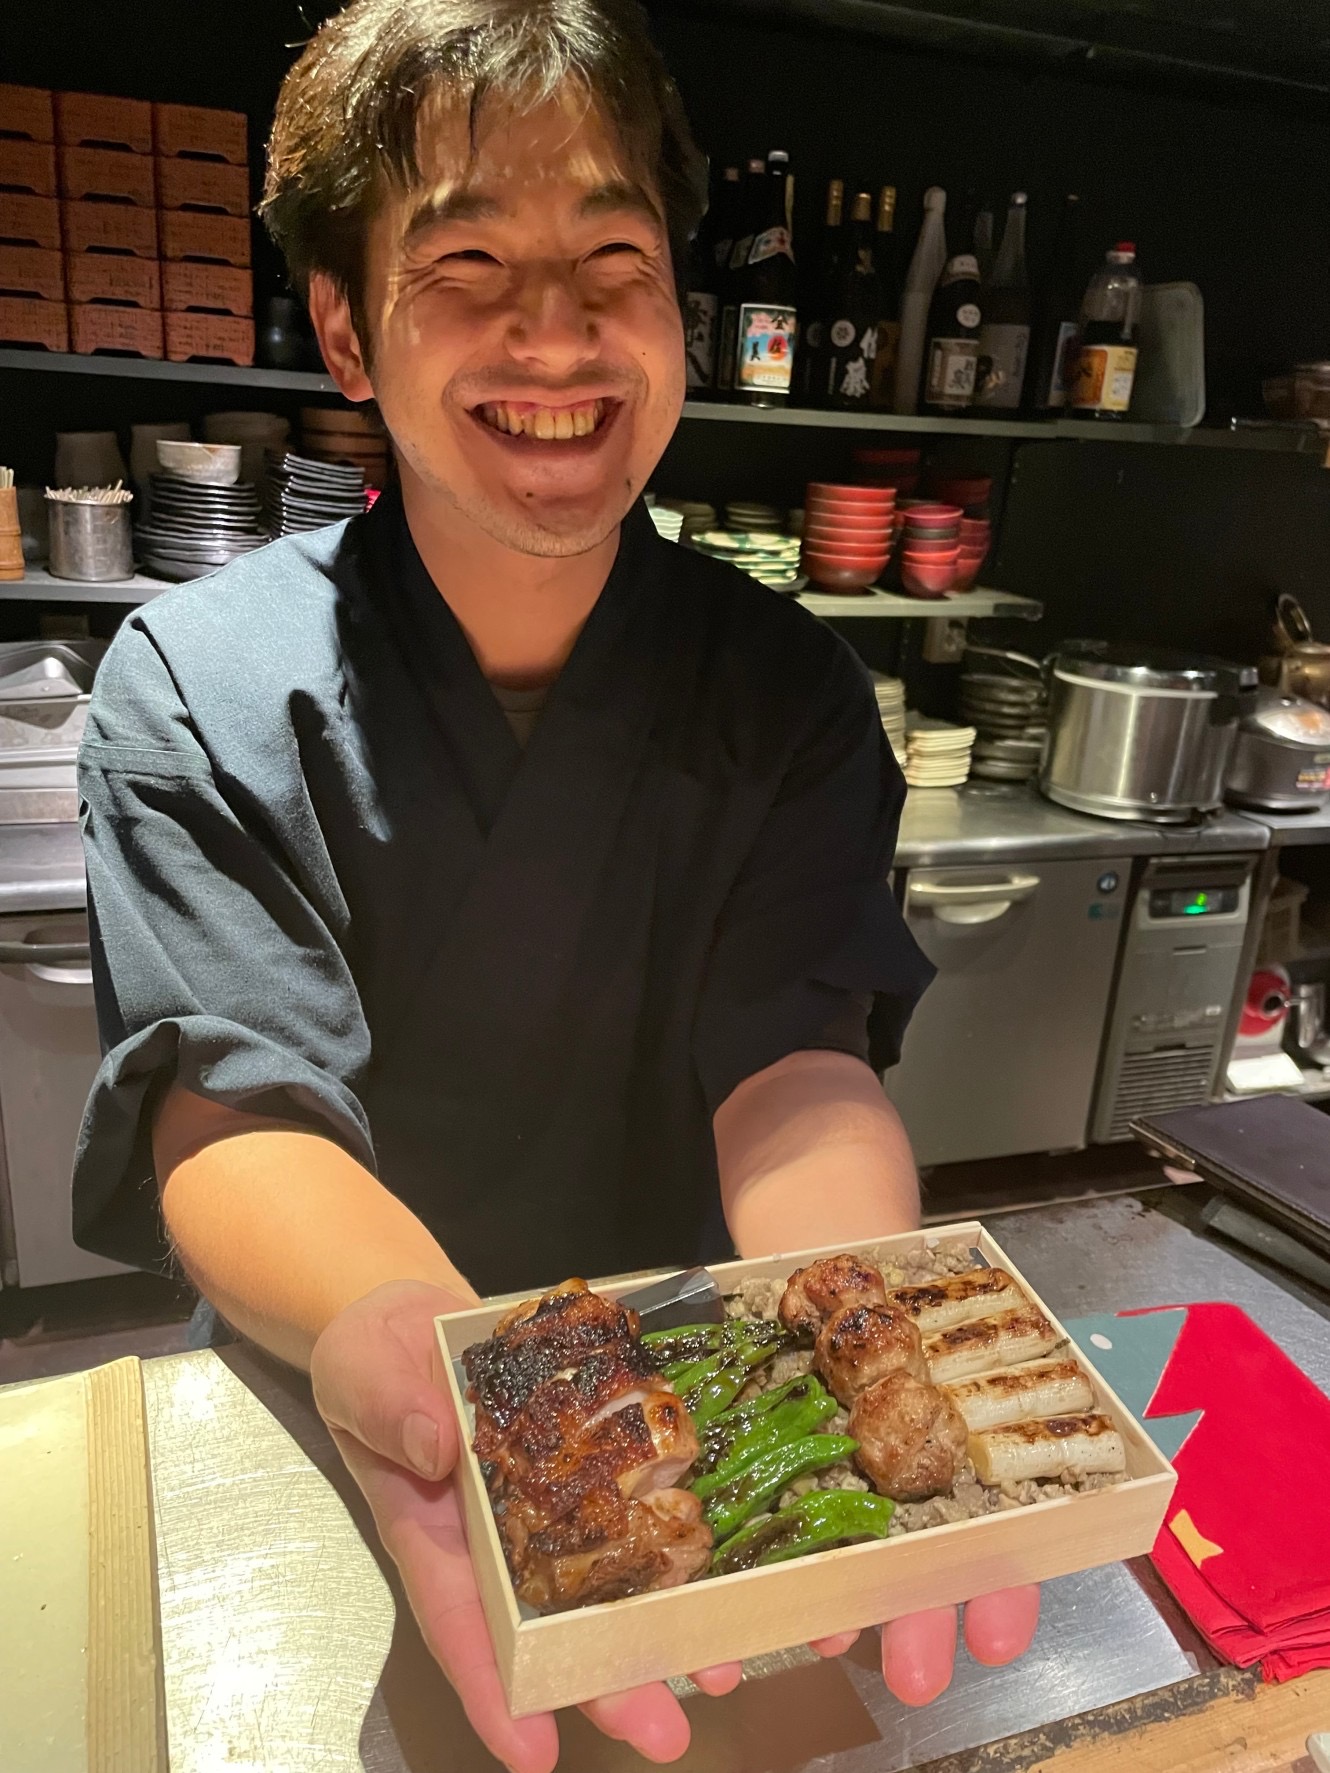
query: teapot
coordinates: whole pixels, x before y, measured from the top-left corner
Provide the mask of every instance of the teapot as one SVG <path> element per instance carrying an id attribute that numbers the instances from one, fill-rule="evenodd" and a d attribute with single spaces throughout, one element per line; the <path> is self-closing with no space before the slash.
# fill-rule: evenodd
<path id="1" fill-rule="evenodd" d="M 1330 645 L 1315 641 L 1306 614 L 1298 600 L 1289 593 L 1283 593 L 1276 599 L 1273 638 L 1278 652 L 1261 660 L 1260 675 L 1263 682 L 1274 685 L 1286 694 L 1302 697 L 1330 708 Z"/>

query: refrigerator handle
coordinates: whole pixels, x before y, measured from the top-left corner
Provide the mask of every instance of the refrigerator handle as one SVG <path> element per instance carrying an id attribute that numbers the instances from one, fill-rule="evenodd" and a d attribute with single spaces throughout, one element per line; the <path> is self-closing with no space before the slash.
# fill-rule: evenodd
<path id="1" fill-rule="evenodd" d="M 0 942 L 0 965 L 18 965 L 29 966 L 41 963 L 48 965 L 81 961 L 90 962 L 90 943 L 44 943 L 17 941 Z"/>
<path id="2" fill-rule="evenodd" d="M 979 924 L 994 921 L 1006 914 L 1014 904 L 1029 899 L 1041 885 L 1039 876 L 1031 874 L 1014 874 L 1000 880 L 978 883 L 907 879 L 906 912 L 914 905 L 929 908 L 940 921 L 955 924 Z"/>

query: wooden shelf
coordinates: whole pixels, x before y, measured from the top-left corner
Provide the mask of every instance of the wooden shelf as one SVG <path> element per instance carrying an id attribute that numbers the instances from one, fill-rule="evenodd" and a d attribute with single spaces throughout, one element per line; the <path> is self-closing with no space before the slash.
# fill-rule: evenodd
<path id="1" fill-rule="evenodd" d="M 1034 621 L 1042 618 L 1043 606 L 1038 601 L 999 590 L 977 588 L 938 599 L 920 599 L 874 588 L 864 593 L 844 593 L 805 591 L 797 595 L 800 604 L 821 616 L 830 618 L 869 617 L 920 620 L 964 620 L 987 617 L 1006 617 Z"/>
<path id="2" fill-rule="evenodd" d="M 1328 440 L 1315 426 L 1242 420 L 1229 427 L 1187 427 L 1064 419 L 1053 420 L 1009 419 L 972 413 L 954 418 L 817 411 L 798 408 L 761 408 L 717 402 L 687 401 L 683 409 L 683 421 L 836 431 L 845 430 L 923 438 L 949 436 L 1002 438 L 1014 441 L 1058 441 L 1217 448 L 1325 456 Z M 322 373 L 199 363 L 178 363 L 125 357 L 60 354 L 0 347 L 0 371 L 168 382 L 327 396 L 339 393 L 331 378 Z"/>

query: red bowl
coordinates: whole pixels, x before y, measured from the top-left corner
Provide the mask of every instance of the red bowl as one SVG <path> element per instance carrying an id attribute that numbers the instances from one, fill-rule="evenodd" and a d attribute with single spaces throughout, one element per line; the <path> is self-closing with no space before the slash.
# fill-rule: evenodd
<path id="1" fill-rule="evenodd" d="M 992 477 L 951 478 L 942 476 L 935 476 L 930 479 L 930 491 L 941 501 L 958 505 L 962 507 L 987 500 L 991 493 Z"/>
<path id="2" fill-rule="evenodd" d="M 876 510 L 859 506 L 840 507 L 827 503 L 813 502 L 805 507 L 805 521 L 841 524 L 856 530 L 879 529 L 890 528 L 895 520 L 895 512 L 890 508 Z"/>
<path id="3" fill-rule="evenodd" d="M 820 554 L 852 553 L 858 556 L 885 555 L 891 551 L 893 540 L 888 536 L 850 537 L 832 532 L 815 531 L 804 535 L 803 542 L 804 548 Z"/>
<path id="4" fill-rule="evenodd" d="M 946 538 L 935 539 L 914 537 L 907 534 L 903 542 L 905 554 L 922 558 L 935 557 L 956 558 L 961 554 L 960 542 Z"/>
<path id="5" fill-rule="evenodd" d="M 871 487 L 840 483 L 808 483 L 806 487 L 805 503 L 827 500 L 872 506 L 894 502 L 895 489 Z"/>
<path id="6" fill-rule="evenodd" d="M 961 520 L 959 528 L 962 539 L 971 538 L 977 542 L 986 541 L 991 537 L 991 523 L 986 520 L 977 520 L 965 518 Z"/>
<path id="7" fill-rule="evenodd" d="M 958 590 L 969 590 L 974 586 L 978 579 L 982 563 L 968 565 L 963 561 L 958 564 L 956 576 L 951 589 Z"/>
<path id="8" fill-rule="evenodd" d="M 812 572 L 815 567 L 823 566 L 836 567 L 870 567 L 876 572 L 886 565 L 889 555 L 885 550 L 872 551 L 812 548 L 802 551 L 801 560 L 804 570 Z"/>
<path id="9" fill-rule="evenodd" d="M 909 505 L 908 514 L 912 519 L 942 524 L 960 523 L 963 516 L 963 508 L 958 505 L 924 500 Z"/>
<path id="10" fill-rule="evenodd" d="M 903 561 L 901 569 L 902 584 L 907 591 L 916 595 L 939 596 L 955 586 L 956 579 L 956 563 L 948 562 L 938 565 L 927 565 Z"/>
<path id="11" fill-rule="evenodd" d="M 880 574 L 881 566 L 855 567 L 819 562 L 805 564 L 805 570 L 810 581 L 817 588 L 845 592 L 865 590 L 873 584 Z"/>
<path id="12" fill-rule="evenodd" d="M 989 552 L 988 548 L 983 546 L 973 547 L 969 546 L 962 541 L 959 548 L 960 557 L 964 560 L 972 560 L 980 562 L 987 558 Z"/>

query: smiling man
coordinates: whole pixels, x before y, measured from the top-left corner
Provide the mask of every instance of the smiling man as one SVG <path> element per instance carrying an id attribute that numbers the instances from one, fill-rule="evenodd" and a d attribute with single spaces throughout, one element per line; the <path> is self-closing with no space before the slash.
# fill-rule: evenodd
<path id="1" fill-rule="evenodd" d="M 874 1238 L 916 1223 L 916 1184 L 907 1141 L 878 1084 L 929 971 L 905 931 L 887 885 L 902 792 L 862 670 L 829 629 L 731 569 L 658 539 L 639 500 L 681 413 L 685 365 L 675 275 L 702 207 L 703 175 L 675 94 L 629 0 L 361 0 L 321 30 L 284 84 L 270 148 L 265 215 L 308 302 L 330 372 L 351 401 L 377 400 L 394 444 L 399 484 L 364 519 L 281 542 L 154 602 L 125 623 L 101 670 L 80 765 L 98 998 L 107 1054 L 89 1105 L 76 1176 L 76 1224 L 86 1245 L 146 1263 L 172 1252 L 226 1319 L 280 1357 L 310 1369 L 316 1400 L 398 1566 L 424 1635 L 495 1754 L 524 1773 L 554 1765 L 554 1721 L 506 1715 L 449 1479 L 458 1443 L 436 1365 L 432 1317 L 491 1293 L 593 1274 Z M 957 1618 L 949 1609 L 883 1631 L 883 1673 L 902 1698 L 927 1700 L 950 1678 Z M 684 1752 L 687 1721 L 664 1687 L 589 1706 L 596 1723 L 661 1761 Z M 1036 1603 L 1027 1590 L 971 1604 L 966 1639 L 980 1658 L 1000 1662 L 1029 1641 Z M 733 1686 L 738 1669 L 700 1673 L 710 1693 Z"/>

